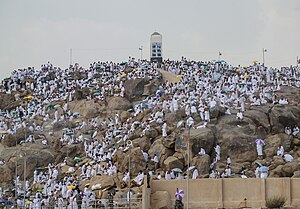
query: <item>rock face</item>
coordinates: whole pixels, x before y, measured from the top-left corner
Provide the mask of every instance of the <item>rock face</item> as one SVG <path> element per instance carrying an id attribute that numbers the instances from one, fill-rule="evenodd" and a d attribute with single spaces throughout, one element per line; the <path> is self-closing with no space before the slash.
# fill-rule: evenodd
<path id="1" fill-rule="evenodd" d="M 266 146 L 265 144 L 264 149 L 264 150 L 266 157 L 273 157 L 277 152 L 277 148 L 282 145 L 284 148 L 285 152 L 289 152 L 292 148 L 293 144 L 293 137 L 283 133 L 280 134 L 270 135 L 265 139 Z"/>
<path id="2" fill-rule="evenodd" d="M 141 137 L 143 138 L 139 138 L 135 139 L 132 141 L 134 146 L 136 147 L 140 147 L 142 149 L 140 150 L 147 151 L 150 149 L 151 144 L 151 140 L 146 137 Z"/>
<path id="3" fill-rule="evenodd" d="M 142 78 L 138 79 L 134 79 L 136 80 L 130 79 L 125 81 L 124 85 L 125 89 L 125 94 L 126 98 L 127 98 L 131 101 L 136 100 L 136 99 L 141 97 L 144 92 L 144 85 L 148 84 L 147 83 L 146 79 Z"/>
<path id="4" fill-rule="evenodd" d="M 74 102 L 70 103 L 70 108 L 72 111 L 73 112 L 79 112 L 81 116 L 82 116 L 88 119 L 92 118 L 99 114 L 100 106 L 97 102 L 96 104 L 93 100 L 81 100 Z"/>
<path id="5" fill-rule="evenodd" d="M 1 152 L 1 159 L 5 161 L 5 165 L 0 167 L 0 172 L 2 176 L 3 174 L 3 179 L 13 178 L 15 174 L 16 166 L 17 164 L 17 170 L 18 174 L 22 179 L 24 176 L 24 164 L 26 161 L 26 177 L 31 177 L 35 169 L 39 167 L 45 167 L 50 163 L 54 163 L 56 154 L 55 150 L 42 148 L 41 146 L 34 144 L 26 148 L 10 149 L 6 149 Z M 0 185 L 6 181 L 1 180 Z M 10 173 L 10 177 L 5 175 Z"/>
<path id="6" fill-rule="evenodd" d="M 89 181 L 90 185 L 89 187 L 94 191 L 95 190 L 103 190 L 107 188 L 109 188 L 115 185 L 114 178 L 115 177 L 107 175 L 104 175 L 100 176 L 96 176 L 90 179 L 92 180 Z"/>
<path id="7" fill-rule="evenodd" d="M 215 138 L 214 134 L 212 130 L 208 128 L 202 128 L 198 129 L 191 129 L 190 132 L 187 130 L 183 133 L 181 137 L 176 138 L 175 145 L 175 151 L 178 152 L 182 153 L 187 159 L 188 149 L 188 140 L 191 153 L 190 154 L 190 159 L 194 158 L 192 157 L 196 155 L 197 155 L 200 150 L 200 148 L 204 148 L 206 151 L 206 153 L 211 153 L 214 145 L 215 143 Z"/>
<path id="8" fill-rule="evenodd" d="M 8 134 L 10 135 L 6 136 L 2 143 L 6 146 L 11 147 L 17 146 L 15 145 L 18 144 L 23 140 L 25 140 L 25 138 L 29 136 L 32 133 L 28 130 L 23 128 L 19 129 L 18 128 L 16 134 L 12 135 Z"/>
<path id="9" fill-rule="evenodd" d="M 116 155 L 114 157 L 115 162 L 119 162 L 117 164 L 117 166 L 121 172 L 125 172 L 126 169 L 129 169 L 129 159 L 130 161 L 130 171 L 131 175 L 136 176 L 140 170 L 144 170 L 146 167 L 146 162 L 142 153 L 142 150 L 139 147 L 133 148 L 130 150 L 126 152 L 128 153 L 125 157 L 124 154 L 122 151 L 117 151 Z"/>
<path id="10" fill-rule="evenodd" d="M 296 125 L 299 127 L 300 125 L 300 120 L 299 122 L 300 115 L 300 111 L 299 107 L 292 106 L 288 105 L 276 105 L 271 109 L 270 118 L 270 123 L 272 127 L 272 133 L 284 132 L 284 128 L 287 126 L 288 126 L 292 127 Z"/>
<path id="11" fill-rule="evenodd" d="M 11 94 L 1 94 L 0 97 L 0 108 L 1 110 L 5 110 L 7 109 L 9 110 L 13 108 L 13 104 L 15 100 L 14 96 Z"/>
<path id="12" fill-rule="evenodd" d="M 163 142 L 162 138 L 160 138 L 153 142 L 151 146 L 151 147 L 148 153 L 150 157 L 153 157 L 155 153 L 157 155 L 160 161 L 160 166 L 162 167 L 164 166 L 164 162 L 169 156 L 173 155 L 174 151 L 173 149 L 169 149 L 164 146 L 162 140 Z"/>
<path id="13" fill-rule="evenodd" d="M 0 166 L 0 178 L 2 182 L 8 182 L 12 180 L 14 176 L 13 177 L 13 173 L 12 171 L 8 166 L 4 165 L 5 166 Z"/>
<path id="14" fill-rule="evenodd" d="M 172 208 L 172 204 L 170 194 L 166 191 L 158 191 L 152 194 L 151 195 L 151 209 L 170 209 Z"/>
<path id="15" fill-rule="evenodd" d="M 129 102 L 127 98 L 123 97 L 112 97 L 107 99 L 107 106 L 109 110 L 122 110 L 126 111 L 131 108 L 132 108 L 132 106 L 130 102 Z"/>
<path id="16" fill-rule="evenodd" d="M 164 162 L 164 165 L 167 170 L 172 170 L 174 168 L 178 168 L 183 169 L 184 165 L 183 161 L 182 160 L 177 158 L 173 156 L 168 157 Z"/>
<path id="17" fill-rule="evenodd" d="M 197 156 L 192 159 L 192 161 L 191 165 L 193 165 L 197 167 L 198 171 L 200 176 L 207 175 L 209 174 L 210 166 L 210 156 L 206 154 L 202 156 Z"/>
<path id="18" fill-rule="evenodd" d="M 234 161 L 239 162 L 250 162 L 254 161 L 257 157 L 255 140 L 257 139 L 256 127 L 252 120 L 246 118 L 245 120 L 241 121 L 237 121 L 234 116 L 227 116 L 220 119 L 216 127 L 217 131 L 216 135 L 217 141 L 220 145 L 222 147 L 221 152 L 221 159 L 225 159 L 228 154 Z"/>

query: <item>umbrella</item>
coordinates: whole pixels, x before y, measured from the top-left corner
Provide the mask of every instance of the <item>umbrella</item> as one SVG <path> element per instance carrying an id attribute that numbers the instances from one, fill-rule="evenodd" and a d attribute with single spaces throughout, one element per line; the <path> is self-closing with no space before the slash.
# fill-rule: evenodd
<path id="1" fill-rule="evenodd" d="M 75 157 L 74 160 L 77 164 L 78 163 L 82 161 L 80 157 Z"/>
<path id="2" fill-rule="evenodd" d="M 178 122 L 176 127 L 178 128 L 182 126 L 184 124 L 184 120 L 182 120 Z"/>
<path id="3" fill-rule="evenodd" d="M 45 126 L 46 129 L 50 129 L 54 126 L 51 124 L 49 124 Z"/>
<path id="4" fill-rule="evenodd" d="M 131 109 L 126 110 L 129 112 L 133 112 L 135 110 Z"/>
<path id="5" fill-rule="evenodd" d="M 150 106 L 147 104 L 142 104 L 142 106 L 141 104 L 142 108 L 148 108 Z"/>
<path id="6" fill-rule="evenodd" d="M 263 139 L 256 139 L 255 143 L 256 141 L 256 144 L 260 145 L 264 145 L 265 144 Z"/>
<path id="7" fill-rule="evenodd" d="M 55 105 L 51 104 L 49 105 L 48 105 L 47 109 L 54 109 Z"/>
<path id="8" fill-rule="evenodd" d="M 143 94 L 142 95 L 142 96 L 147 97 L 150 95 L 145 93 Z"/>
<path id="9" fill-rule="evenodd" d="M 289 154 L 285 154 L 284 156 L 284 160 L 287 162 L 291 162 L 294 158 Z"/>
<path id="10" fill-rule="evenodd" d="M 123 78 L 127 76 L 128 75 L 124 73 L 124 74 L 121 75 L 121 78 Z"/>
<path id="11" fill-rule="evenodd" d="M 66 131 L 70 130 L 68 129 L 70 128 L 64 128 L 61 130 Z"/>
<path id="12" fill-rule="evenodd" d="M 177 189 L 176 194 L 175 195 L 176 199 L 181 200 L 182 200 L 182 199 L 184 195 L 184 191 L 180 189 Z"/>
<path id="13" fill-rule="evenodd" d="M 81 113 L 77 112 L 75 112 L 73 113 L 74 117 L 75 115 L 79 115 Z"/>
<path id="14" fill-rule="evenodd" d="M 65 134 L 70 135 L 74 135 L 74 132 L 71 130 L 70 130 Z"/>
<path id="15" fill-rule="evenodd" d="M 172 171 L 178 173 L 182 173 L 182 170 L 179 168 L 173 168 Z"/>
<path id="16" fill-rule="evenodd" d="M 37 189 L 36 192 L 38 192 L 42 193 L 44 191 L 41 189 Z"/>
<path id="17" fill-rule="evenodd" d="M 255 162 L 256 165 L 260 167 L 263 165 L 259 162 Z"/>
<path id="18" fill-rule="evenodd" d="M 70 190 L 76 188 L 74 187 L 76 186 L 70 185 L 66 187 L 68 188 L 66 189 Z"/>
<path id="19" fill-rule="evenodd" d="M 120 65 L 122 66 L 127 64 L 129 62 L 122 62 Z"/>
<path id="20" fill-rule="evenodd" d="M 1 131 L 1 134 L 5 134 L 9 133 L 5 130 Z"/>
<path id="21" fill-rule="evenodd" d="M 188 169 L 189 171 L 195 169 L 197 167 L 195 166 L 190 166 Z"/>
<path id="22" fill-rule="evenodd" d="M 61 105 L 58 104 L 54 105 L 54 108 L 59 108 L 60 106 Z"/>
<path id="23" fill-rule="evenodd" d="M 258 169 L 262 172 L 268 172 L 269 168 L 266 166 L 262 166 Z"/>
<path id="24" fill-rule="evenodd" d="M 100 95 L 100 92 L 94 92 L 93 95 L 98 96 L 96 95 Z"/>
<path id="25" fill-rule="evenodd" d="M 176 78 L 181 78 L 185 75 L 177 75 Z"/>
<path id="26" fill-rule="evenodd" d="M 30 95 L 27 96 L 25 96 L 24 99 L 32 99 L 34 97 Z"/>

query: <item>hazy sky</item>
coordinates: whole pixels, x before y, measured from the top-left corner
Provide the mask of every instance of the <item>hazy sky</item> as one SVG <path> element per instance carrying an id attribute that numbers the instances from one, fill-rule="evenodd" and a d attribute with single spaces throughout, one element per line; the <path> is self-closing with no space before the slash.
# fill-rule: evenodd
<path id="1" fill-rule="evenodd" d="M 163 58 L 178 59 L 182 56 L 192 59 L 201 60 L 210 60 L 217 59 L 219 50 L 223 54 L 221 58 L 235 65 L 248 65 L 254 60 L 262 61 L 262 48 L 266 48 L 265 61 L 267 65 L 280 66 L 295 64 L 297 55 L 300 56 L 300 29 L 299 25 L 300 15 L 300 0 L 294 0 L 157 0 L 43 0 L 0 0 L 0 79 L 8 75 L 14 69 L 32 66 L 38 67 L 48 61 L 59 67 L 66 68 L 70 62 L 70 48 L 73 48 L 73 61 L 87 67 L 90 62 L 112 60 L 117 62 L 126 60 L 130 56 L 140 58 L 139 46 L 143 46 L 143 56 L 149 59 L 149 42 L 151 33 L 158 30 L 163 36 Z"/>

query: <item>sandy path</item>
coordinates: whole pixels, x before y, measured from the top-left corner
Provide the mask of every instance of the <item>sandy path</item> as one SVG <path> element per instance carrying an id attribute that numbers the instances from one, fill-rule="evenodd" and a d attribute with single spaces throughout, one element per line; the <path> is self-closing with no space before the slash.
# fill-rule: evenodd
<path id="1" fill-rule="evenodd" d="M 168 81 L 172 83 L 177 83 L 179 82 L 181 78 L 177 78 L 175 74 L 171 73 L 161 69 L 158 69 L 158 70 L 162 75 L 163 79 Z"/>

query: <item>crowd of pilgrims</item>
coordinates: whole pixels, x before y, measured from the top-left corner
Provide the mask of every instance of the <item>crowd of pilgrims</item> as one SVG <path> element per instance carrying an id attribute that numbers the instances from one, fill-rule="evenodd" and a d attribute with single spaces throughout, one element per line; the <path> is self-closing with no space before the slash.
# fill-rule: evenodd
<path id="1" fill-rule="evenodd" d="M 53 134 L 43 125 L 35 124 L 34 118 L 42 117 L 45 124 L 69 121 L 76 121 L 77 126 L 73 129 L 66 128 L 64 133 L 59 139 L 63 145 L 83 143 L 85 151 L 85 157 L 91 161 L 69 168 L 63 179 L 58 179 L 59 172 L 66 164 L 66 160 L 58 165 L 49 164 L 47 169 L 42 171 L 35 170 L 33 174 L 33 181 L 26 180 L 24 185 L 18 176 L 14 181 L 19 197 L 16 203 L 20 206 L 24 205 L 22 195 L 26 197 L 27 207 L 32 208 L 39 208 L 43 206 L 61 208 L 69 207 L 77 208 L 79 199 L 82 208 L 89 207 L 95 199 L 95 195 L 87 186 L 82 192 L 78 187 L 78 182 L 99 175 L 114 175 L 119 172 L 113 158 L 118 149 L 126 153 L 132 147 L 127 142 L 130 134 L 134 133 L 137 127 L 143 129 L 142 135 L 151 128 L 152 124 L 159 124 L 162 129 L 162 136 L 166 138 L 168 125 L 164 117 L 167 112 L 175 112 L 180 109 L 184 109 L 186 116 L 186 125 L 192 128 L 204 128 L 210 121 L 210 110 L 218 104 L 226 108 L 226 114 L 230 115 L 233 109 L 238 109 L 236 116 L 237 120 L 243 120 L 243 114 L 247 107 L 246 103 L 252 106 L 259 106 L 268 103 L 285 105 L 290 102 L 285 98 L 278 98 L 276 92 L 280 90 L 282 86 L 291 86 L 300 87 L 300 68 L 293 67 L 272 68 L 256 63 L 246 68 L 241 66 L 235 67 L 224 62 L 202 62 L 188 61 L 185 57 L 178 61 L 165 60 L 159 67 L 174 74 L 182 80 L 176 84 L 166 81 L 160 86 L 155 95 L 147 95 L 142 102 L 134 106 L 127 121 L 122 123 L 117 112 L 114 117 L 100 121 L 97 117 L 87 120 L 81 118 L 79 112 L 70 112 L 69 103 L 75 100 L 76 89 L 90 88 L 92 93 L 85 99 L 101 102 L 110 96 L 125 96 L 124 82 L 128 79 L 148 78 L 149 80 L 162 78 L 157 69 L 159 64 L 129 58 L 128 62 L 119 64 L 111 62 L 93 62 L 87 69 L 76 64 L 64 70 L 54 66 L 49 62 L 38 69 L 31 68 L 16 70 L 12 72 L 11 76 L 3 80 L 0 91 L 6 94 L 13 94 L 16 101 L 23 101 L 13 111 L 1 110 L 0 122 L 1 139 L 3 139 L 9 134 L 15 134 L 19 128 L 27 128 L 32 132 L 39 132 L 38 138 L 32 134 L 26 137 L 21 143 L 41 143 L 45 145 L 49 144 L 48 140 L 43 133 Z M 179 172 L 168 170 L 156 172 L 159 167 L 160 157 L 158 152 L 150 157 L 146 151 L 142 151 L 145 161 L 155 165 L 155 169 L 146 172 L 153 178 L 170 180 L 177 178 L 188 178 Z M 221 146 L 217 144 L 214 152 L 215 156 L 211 166 L 210 178 L 228 177 L 232 175 L 230 168 L 231 158 L 227 157 L 225 170 L 219 171 L 214 168 L 215 163 L 220 160 Z M 136 186 L 143 184 L 146 171 L 140 171 L 138 175 L 131 178 L 127 169 L 122 180 L 125 188 L 131 179 Z M 134 118 L 146 109 L 150 109 L 152 113 L 147 121 L 139 121 Z M 7 203 L 13 203 L 15 198 L 5 194 L 4 189 L 0 188 L 0 199 Z M 285 133 L 296 137 L 299 133 L 299 127 L 286 127 Z M 31 190 L 31 185 L 36 183 L 43 184 L 42 191 L 35 193 Z M 258 156 L 262 155 L 263 139 L 256 140 Z M 89 136 L 81 134 L 81 130 L 88 126 L 94 130 Z M 198 177 L 198 168 L 191 168 L 190 177 L 194 179 Z M 195 124 L 194 115 L 199 115 L 203 122 Z M 97 136 L 100 130 L 106 130 L 105 134 L 101 140 Z M 267 177 L 257 168 L 256 177 Z M 27 98 L 19 95 L 23 90 L 29 92 Z M 283 156 L 284 152 L 282 145 L 278 150 L 277 154 Z M 199 155 L 206 154 L 204 148 L 199 149 Z M 126 67 L 134 68 L 131 72 L 125 71 Z M 240 174 L 242 178 L 247 178 L 244 171 Z M 58 102 L 63 102 L 63 105 L 52 105 Z M 86 75 L 78 78 L 75 75 Z M 133 195 L 130 191 L 127 196 Z M 3 166 L 5 161 L 0 161 Z M 162 95 L 168 95 L 162 99 Z"/>

